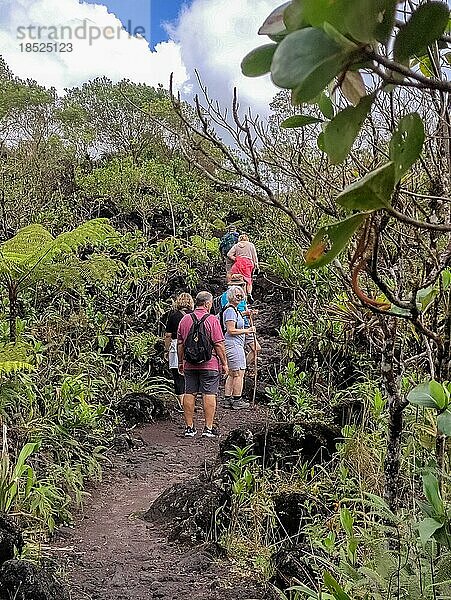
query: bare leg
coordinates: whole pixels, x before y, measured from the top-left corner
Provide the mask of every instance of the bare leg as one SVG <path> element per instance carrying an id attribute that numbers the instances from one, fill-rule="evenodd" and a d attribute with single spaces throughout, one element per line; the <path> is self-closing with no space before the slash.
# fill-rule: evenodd
<path id="1" fill-rule="evenodd" d="M 213 427 L 213 423 L 216 410 L 216 395 L 208 394 L 204 394 L 203 397 L 204 412 L 205 422 L 206 427 L 210 429 Z M 186 404 L 186 397 L 185 402 Z"/>
<path id="2" fill-rule="evenodd" d="M 238 371 L 234 371 L 233 388 L 233 392 L 232 394 L 234 398 L 240 397 L 242 395 L 244 380 L 244 370 L 240 370 Z"/>
<path id="3" fill-rule="evenodd" d="M 180 395 L 177 396 L 181 409 L 182 407 L 183 409 L 184 403 L 184 394 Z"/>
<path id="4" fill-rule="evenodd" d="M 234 371 L 229 371 L 229 373 L 226 379 L 224 393 L 225 397 L 229 397 L 232 396 L 233 386 L 233 375 Z"/>
<path id="5" fill-rule="evenodd" d="M 195 395 L 186 393 L 184 395 L 183 406 L 185 422 L 188 427 L 193 427 L 194 423 L 193 424 L 194 411 L 195 399 Z"/>
<path id="6" fill-rule="evenodd" d="M 258 354 L 259 354 L 261 350 L 261 346 L 258 341 L 254 341 L 253 343 L 249 345 L 250 349 L 246 357 L 246 365 L 248 366 L 252 366 L 256 364 L 256 358 L 258 358 Z M 255 350 L 257 353 L 257 357 L 255 355 Z"/>

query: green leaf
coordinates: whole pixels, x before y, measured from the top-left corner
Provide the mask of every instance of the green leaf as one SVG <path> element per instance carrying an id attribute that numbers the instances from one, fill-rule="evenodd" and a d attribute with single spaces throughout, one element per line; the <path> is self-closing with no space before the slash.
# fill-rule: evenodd
<path id="1" fill-rule="evenodd" d="M 424 546 L 434 534 L 437 530 L 444 526 L 443 524 L 432 518 L 426 518 L 418 523 L 418 529 L 421 541 Z"/>
<path id="2" fill-rule="evenodd" d="M 330 24 L 340 31 L 343 31 L 344 27 L 345 4 L 346 0 L 335 0 L 332 2 L 329 0 L 303 0 L 302 4 L 303 6 L 304 19 L 313 27 L 321 27 L 325 21 Z"/>
<path id="3" fill-rule="evenodd" d="M 375 33 L 377 40 L 381 42 L 387 42 L 392 32 L 395 22 L 397 0 L 385 0 L 385 7 L 382 14 L 382 19 L 380 23 L 376 26 Z"/>
<path id="4" fill-rule="evenodd" d="M 386 0 L 354 0 L 347 4 L 347 11 L 345 15 L 345 21 L 344 26 L 346 33 L 350 34 L 355 39 L 362 42 L 370 42 L 375 40 L 377 36 L 381 34 L 381 18 L 385 9 L 386 4 Z"/>
<path id="5" fill-rule="evenodd" d="M 447 398 L 445 394 L 445 391 L 442 385 L 438 382 L 432 379 L 429 383 L 429 390 L 432 397 L 437 407 L 440 409 L 444 409 L 447 403 Z"/>
<path id="6" fill-rule="evenodd" d="M 326 151 L 332 164 L 338 164 L 344 161 L 349 153 L 354 142 L 372 105 L 374 98 L 374 94 L 363 97 L 356 107 L 348 107 L 338 113 L 326 127 L 324 133 L 324 138 Z"/>
<path id="7" fill-rule="evenodd" d="M 427 473 L 422 476 L 423 482 L 423 490 L 426 497 L 434 511 L 436 516 L 440 517 L 444 516 L 444 509 L 443 502 L 440 496 L 438 482 L 437 478 L 431 473 Z"/>
<path id="8" fill-rule="evenodd" d="M 419 6 L 412 15 L 408 22 L 399 30 L 394 43 L 394 57 L 397 62 L 402 62 L 414 55 L 421 56 L 427 53 L 427 47 L 440 37 L 444 32 L 447 26 L 449 18 L 449 10 L 447 4 L 440 2 L 428 2 Z"/>
<path id="9" fill-rule="evenodd" d="M 283 34 L 285 30 L 284 15 L 285 9 L 289 6 L 290 2 L 285 2 L 285 3 L 276 8 L 267 18 L 262 25 L 258 31 L 258 35 L 278 35 Z"/>
<path id="10" fill-rule="evenodd" d="M 451 437 L 451 411 L 447 410 L 439 415 L 438 414 L 437 421 L 437 427 L 440 432 L 447 437 Z"/>
<path id="11" fill-rule="evenodd" d="M 423 383 L 418 385 L 410 391 L 407 397 L 407 399 L 412 405 L 430 408 L 436 408 L 436 404 L 431 394 L 429 387 L 429 383 Z"/>
<path id="12" fill-rule="evenodd" d="M 307 268 L 317 268 L 325 265 L 331 262 L 346 246 L 353 235 L 366 219 L 369 213 L 355 214 L 342 221 L 325 226 L 320 229 L 315 236 L 308 251 L 305 256 L 305 260 Z"/>
<path id="13" fill-rule="evenodd" d="M 266 44 L 255 49 L 245 56 L 241 64 L 242 73 L 246 76 L 251 77 L 258 77 L 271 71 L 271 63 L 278 44 Z"/>
<path id="14" fill-rule="evenodd" d="M 296 102 L 308 101 L 316 97 L 343 68 L 348 55 L 346 51 L 332 40 L 321 29 L 305 28 L 291 33 L 278 45 L 272 61 L 271 72 L 273 82 L 279 87 L 295 90 Z"/>
<path id="15" fill-rule="evenodd" d="M 332 101 L 330 97 L 323 92 L 322 91 L 317 100 L 317 104 L 322 114 L 328 119 L 332 119 L 334 116 L 334 109 Z"/>
<path id="16" fill-rule="evenodd" d="M 295 115 L 284 120 L 281 124 L 281 128 L 297 128 L 312 124 L 316 124 L 322 122 L 322 120 L 318 118 L 312 116 L 306 115 Z"/>
<path id="17" fill-rule="evenodd" d="M 432 285 L 425 288 L 421 288 L 423 289 L 418 290 L 416 297 L 416 303 L 419 310 L 424 311 L 428 308 L 434 300 L 439 292 L 439 289 L 437 285 Z"/>
<path id="18" fill-rule="evenodd" d="M 348 210 L 375 211 L 390 205 L 390 198 L 394 188 L 394 164 L 390 162 L 369 173 L 364 177 L 349 186 L 337 196 L 336 202 Z"/>
<path id="19" fill-rule="evenodd" d="M 322 132 L 318 135 L 317 140 L 317 146 L 320 151 L 325 152 L 324 137 L 324 132 Z"/>
<path id="20" fill-rule="evenodd" d="M 395 164 L 395 182 L 398 182 L 420 156 L 423 146 L 425 138 L 424 124 L 418 113 L 411 113 L 400 120 L 394 132 L 390 142 L 390 158 Z"/>
<path id="21" fill-rule="evenodd" d="M 353 517 L 351 513 L 347 507 L 343 507 L 340 511 L 340 518 L 341 524 L 347 535 L 350 537 L 353 535 L 353 525 L 354 521 Z"/>
<path id="22" fill-rule="evenodd" d="M 324 582 L 326 586 L 333 595 L 336 600 L 352 600 L 349 595 L 345 593 L 345 592 L 335 579 L 326 570 L 324 573 Z"/>
<path id="23" fill-rule="evenodd" d="M 295 31 L 303 28 L 308 26 L 308 22 L 305 20 L 304 15 L 303 0 L 294 0 L 285 8 L 284 15 L 284 23 L 288 31 Z"/>

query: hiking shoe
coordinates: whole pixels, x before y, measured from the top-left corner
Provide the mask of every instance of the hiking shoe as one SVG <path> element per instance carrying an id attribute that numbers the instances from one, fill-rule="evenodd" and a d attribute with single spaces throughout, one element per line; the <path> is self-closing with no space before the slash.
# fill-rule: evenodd
<path id="1" fill-rule="evenodd" d="M 226 409 L 231 409 L 232 407 L 232 402 L 231 398 L 224 397 L 223 401 L 221 402 L 221 406 Z"/>
<path id="2" fill-rule="evenodd" d="M 214 425 L 211 429 L 207 427 L 204 427 L 204 429 L 202 433 L 202 437 L 212 438 L 216 438 L 219 437 L 219 432 L 218 430 Z"/>
<path id="3" fill-rule="evenodd" d="M 197 431 L 194 426 L 190 427 L 191 426 L 186 426 L 184 436 L 187 437 L 194 437 L 197 433 Z"/>
<path id="4" fill-rule="evenodd" d="M 250 403 L 241 399 L 239 400 L 233 401 L 231 407 L 234 410 L 248 409 L 250 407 Z"/>

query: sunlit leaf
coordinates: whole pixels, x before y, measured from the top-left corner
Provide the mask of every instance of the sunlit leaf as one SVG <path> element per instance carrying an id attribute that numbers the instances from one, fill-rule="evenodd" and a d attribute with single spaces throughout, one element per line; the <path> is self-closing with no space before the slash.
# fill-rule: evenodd
<path id="1" fill-rule="evenodd" d="M 444 526 L 443 524 L 436 520 L 432 518 L 426 518 L 418 523 L 418 529 L 421 541 L 424 546 L 427 543 L 437 530 Z"/>
<path id="2" fill-rule="evenodd" d="M 331 262 L 347 245 L 349 241 L 357 230 L 368 217 L 367 213 L 353 215 L 342 221 L 325 226 L 320 229 L 315 236 L 308 251 L 305 256 L 306 266 L 310 268 L 317 268 L 325 265 Z"/>
<path id="3" fill-rule="evenodd" d="M 394 164 L 390 162 L 369 173 L 364 177 L 349 186 L 337 196 L 336 202 L 348 210 L 370 211 L 379 210 L 389 206 L 394 187 Z"/>
<path id="4" fill-rule="evenodd" d="M 251 77 L 255 77 L 263 75 L 271 71 L 271 63 L 278 44 L 266 44 L 253 50 L 247 55 L 246 55 L 241 64 L 241 69 L 244 75 Z"/>
<path id="5" fill-rule="evenodd" d="M 327 36 L 323 30 L 311 28 L 305 28 L 291 33 L 278 45 L 272 61 L 271 72 L 273 83 L 282 88 L 295 89 L 296 101 L 302 102 L 314 99 L 342 69 L 346 61 L 347 52 Z"/>
<path id="6" fill-rule="evenodd" d="M 428 500 L 434 511 L 436 516 L 440 517 L 444 515 L 444 509 L 443 502 L 440 495 L 438 481 L 436 477 L 431 473 L 427 473 L 422 476 L 423 484 L 423 490 L 425 495 Z"/>
<path id="7" fill-rule="evenodd" d="M 411 113 L 400 120 L 392 136 L 390 143 L 390 159 L 395 163 L 395 182 L 398 182 L 420 156 L 423 146 L 425 138 L 424 124 L 418 113 Z"/>
<path id="8" fill-rule="evenodd" d="M 438 382 L 432 379 L 429 383 L 429 387 L 430 393 L 436 405 L 439 409 L 443 409 L 447 404 L 447 400 L 443 386 Z"/>
<path id="9" fill-rule="evenodd" d="M 324 573 L 324 582 L 326 586 L 333 595 L 336 600 L 352 600 L 349 595 L 345 592 L 335 579 L 326 571 Z"/>
<path id="10" fill-rule="evenodd" d="M 325 148 L 330 160 L 334 164 L 339 164 L 347 157 L 367 115 L 374 99 L 374 95 L 364 96 L 356 107 L 348 107 L 338 113 L 326 127 L 324 132 Z"/>
<path id="11" fill-rule="evenodd" d="M 407 23 L 399 30 L 394 43 L 394 56 L 396 61 L 402 62 L 414 55 L 421 56 L 427 53 L 427 47 L 440 37 L 444 32 L 447 26 L 449 18 L 449 9 L 446 3 L 440 2 L 432 1 L 420 5 L 415 11 Z"/>

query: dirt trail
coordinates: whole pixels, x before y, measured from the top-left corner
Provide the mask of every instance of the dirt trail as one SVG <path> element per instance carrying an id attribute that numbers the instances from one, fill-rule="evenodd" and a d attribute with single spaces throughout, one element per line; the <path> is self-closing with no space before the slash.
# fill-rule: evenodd
<path id="1" fill-rule="evenodd" d="M 194 548 L 167 540 L 167 531 L 140 518 L 158 496 L 173 484 L 193 477 L 217 456 L 219 441 L 198 437 L 191 439 L 184 439 L 181 416 L 171 421 L 160 422 L 144 426 L 134 432 L 135 437 L 142 438 L 143 444 L 140 449 L 113 457 L 114 465 L 106 470 L 102 484 L 92 490 L 82 515 L 77 516 L 74 528 L 62 528 L 53 546 L 53 554 L 60 561 L 65 560 L 71 589 L 71 597 L 75 600 L 138 600 L 194 598 L 201 600 L 263 599 L 269 597 L 262 587 L 234 572 L 230 563 L 214 557 L 208 550 L 208 546 Z M 264 422 L 264 411 L 227 411 L 219 408 L 218 417 L 222 439 L 231 430 L 247 422 Z M 202 428 L 202 410 L 197 414 L 198 430 Z"/>

